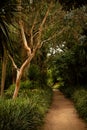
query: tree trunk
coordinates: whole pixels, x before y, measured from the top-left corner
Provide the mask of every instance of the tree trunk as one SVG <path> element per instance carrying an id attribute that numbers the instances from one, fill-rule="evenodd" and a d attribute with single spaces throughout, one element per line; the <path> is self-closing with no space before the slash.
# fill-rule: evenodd
<path id="1" fill-rule="evenodd" d="M 14 67 L 12 65 L 12 84 L 15 84 L 16 80 L 16 74 L 17 76 L 16 72 L 17 73 Z"/>
<path id="2" fill-rule="evenodd" d="M 3 96 L 4 92 L 5 81 L 6 77 L 6 73 L 7 61 L 7 56 L 5 48 L 4 49 L 4 53 L 2 63 L 2 70 L 1 83 L 1 98 Z"/>
<path id="3" fill-rule="evenodd" d="M 35 54 L 33 54 L 35 53 L 31 54 L 30 58 L 29 56 L 28 58 L 22 65 L 20 69 L 18 70 L 17 71 L 16 85 L 15 90 L 13 95 L 13 99 L 15 99 L 18 95 L 19 90 L 20 86 L 20 82 L 24 71 L 25 69 L 30 63 Z"/>
<path id="4" fill-rule="evenodd" d="M 23 72 L 20 70 L 17 72 L 16 85 L 15 90 L 13 95 L 13 99 L 15 99 L 18 95 L 19 90 L 20 86 L 20 82 L 22 75 Z"/>

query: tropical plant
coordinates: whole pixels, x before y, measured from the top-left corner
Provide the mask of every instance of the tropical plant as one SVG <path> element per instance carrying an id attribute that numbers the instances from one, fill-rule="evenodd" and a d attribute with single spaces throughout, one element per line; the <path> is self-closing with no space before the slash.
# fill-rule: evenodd
<path id="1" fill-rule="evenodd" d="M 12 24 L 12 17 L 14 16 L 14 12 L 13 14 L 15 6 L 14 2 L 16 1 L 10 1 L 12 0 L 8 1 L 4 0 L 4 1 L 1 0 L 0 3 L 1 3 L 0 6 L 0 37 L 1 35 L 0 39 L 1 43 L 0 48 L 1 52 L 0 50 L 0 56 L 2 60 L 2 69 L 1 84 L 1 96 L 3 96 L 3 92 L 5 83 L 6 72 L 7 58 L 8 60 L 7 55 L 7 50 L 10 51 L 11 51 L 11 46 L 9 36 L 9 25 Z"/>

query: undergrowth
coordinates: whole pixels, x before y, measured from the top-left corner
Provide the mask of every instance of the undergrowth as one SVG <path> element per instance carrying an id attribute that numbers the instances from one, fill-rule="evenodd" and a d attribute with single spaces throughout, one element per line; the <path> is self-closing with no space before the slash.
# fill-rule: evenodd
<path id="1" fill-rule="evenodd" d="M 14 89 L 14 85 L 12 85 L 6 93 L 5 98 L 0 98 L 0 130 L 39 130 L 42 124 L 43 124 L 44 118 L 45 113 L 47 112 L 50 105 L 52 96 L 52 92 L 51 88 L 47 88 L 43 89 L 39 88 L 35 89 L 29 89 L 28 82 L 26 84 L 22 83 L 21 87 L 20 85 L 20 90 L 18 98 L 15 100 L 11 99 Z"/>

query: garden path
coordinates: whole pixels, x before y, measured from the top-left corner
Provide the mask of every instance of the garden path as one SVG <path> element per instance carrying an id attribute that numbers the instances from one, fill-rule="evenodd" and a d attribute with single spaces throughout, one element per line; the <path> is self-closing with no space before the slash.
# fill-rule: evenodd
<path id="1" fill-rule="evenodd" d="M 59 91 L 54 91 L 53 101 L 50 109 L 48 113 L 47 114 L 45 121 L 45 123 L 42 129 L 45 130 L 87 130 L 87 124 L 80 118 L 79 117 L 72 102 L 69 99 L 65 98 L 63 94 Z"/>

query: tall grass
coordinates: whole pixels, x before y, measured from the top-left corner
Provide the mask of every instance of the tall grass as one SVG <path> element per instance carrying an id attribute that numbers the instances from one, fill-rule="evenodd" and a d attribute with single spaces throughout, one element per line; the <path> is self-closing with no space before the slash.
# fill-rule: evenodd
<path id="1" fill-rule="evenodd" d="M 22 84 L 22 88 L 20 89 L 19 96 L 16 100 L 13 100 L 9 97 L 12 97 L 12 95 L 14 88 L 14 84 L 6 93 L 6 95 L 4 99 L 0 99 L 0 130 L 39 130 L 41 125 L 43 124 L 44 118 L 45 113 L 47 112 L 51 102 L 52 92 L 51 88 L 47 88 L 43 89 L 40 88 L 31 90 L 29 89 L 29 85 L 27 88 L 26 85 Z M 27 84 L 28 86 L 28 83 Z M 24 88 L 26 89 L 23 89 Z"/>
<path id="2" fill-rule="evenodd" d="M 72 98 L 75 104 L 75 106 L 80 116 L 86 120 L 87 122 L 87 90 L 83 88 L 76 90 L 73 95 Z"/>

